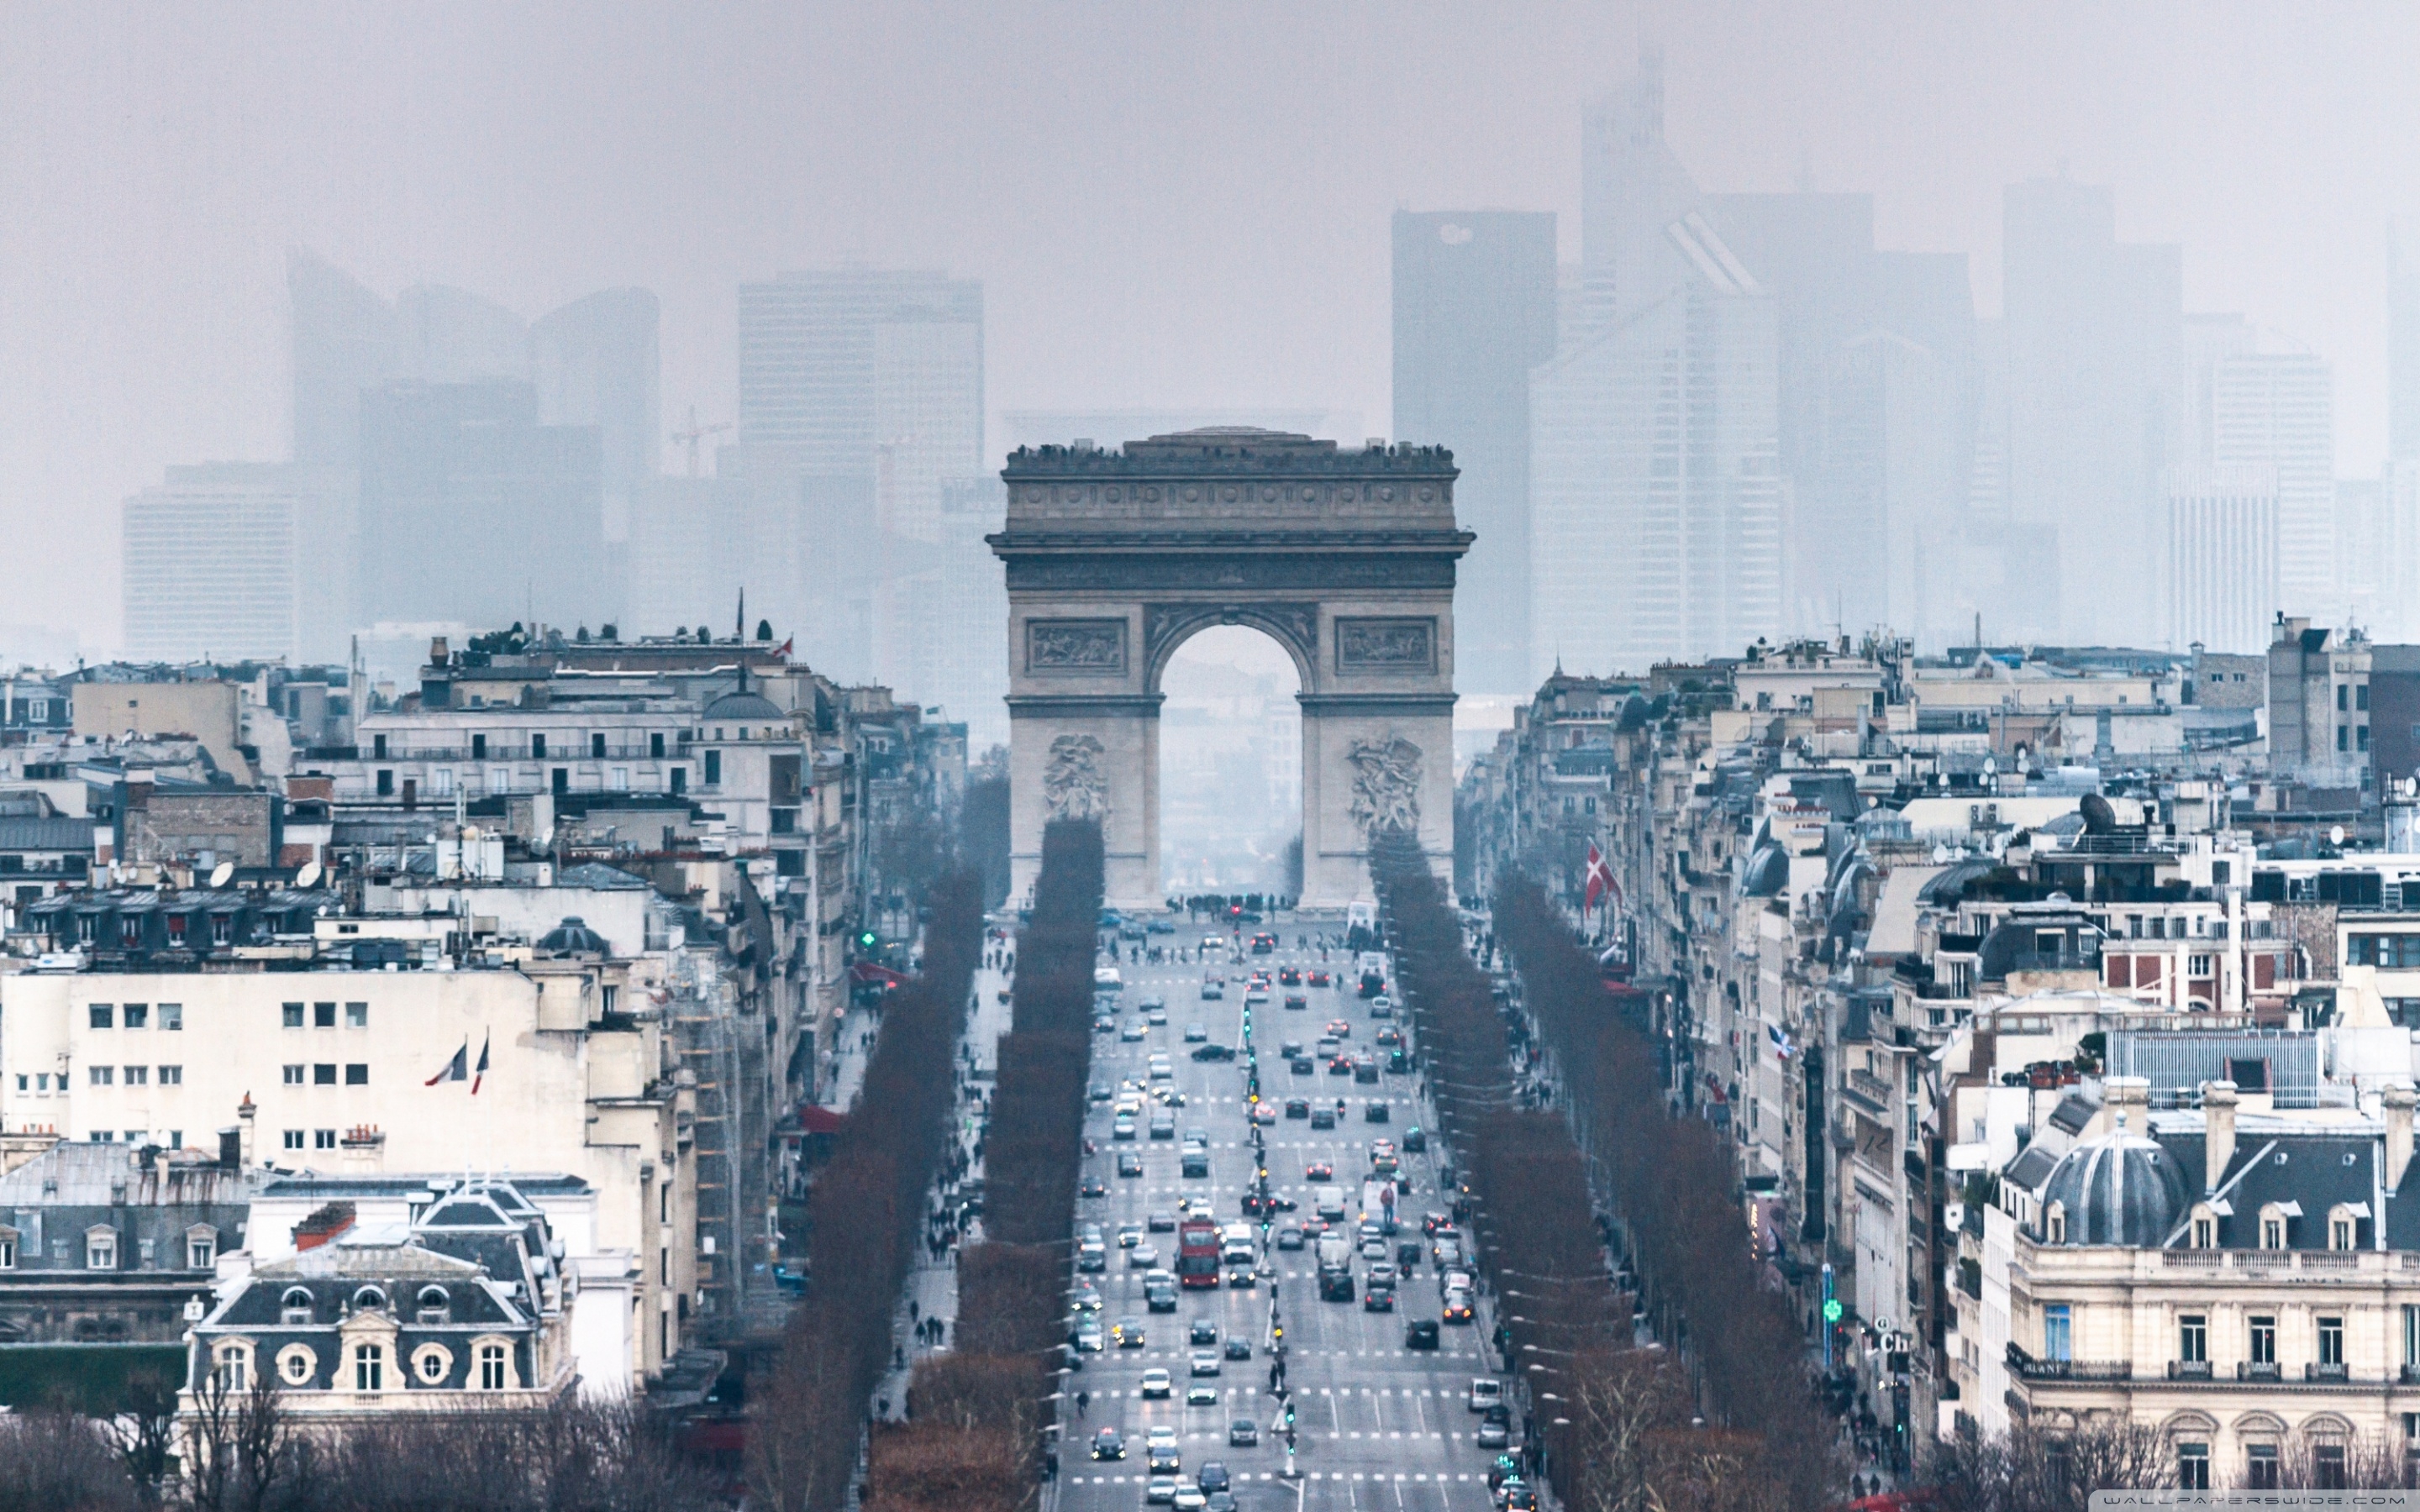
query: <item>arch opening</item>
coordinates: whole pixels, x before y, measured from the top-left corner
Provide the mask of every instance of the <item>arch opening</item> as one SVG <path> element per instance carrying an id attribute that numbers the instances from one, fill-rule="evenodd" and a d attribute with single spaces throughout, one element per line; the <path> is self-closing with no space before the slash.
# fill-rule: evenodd
<path id="1" fill-rule="evenodd" d="M 1158 716 L 1158 828 L 1162 891 L 1170 897 L 1248 892 L 1298 894 L 1301 887 L 1302 783 L 1301 672 L 1295 655 L 1269 632 L 1246 623 L 1229 625 L 1213 622 L 1172 647 L 1154 671 L 1163 702 Z"/>

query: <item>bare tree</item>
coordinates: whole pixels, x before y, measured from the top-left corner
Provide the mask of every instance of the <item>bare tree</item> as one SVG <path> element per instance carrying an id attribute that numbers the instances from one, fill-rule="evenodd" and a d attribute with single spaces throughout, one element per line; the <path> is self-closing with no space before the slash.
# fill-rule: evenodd
<path id="1" fill-rule="evenodd" d="M 188 1487 L 195 1512 L 262 1512 L 284 1481 L 292 1455 L 291 1435 L 275 1385 L 260 1370 L 252 1371 L 249 1389 L 232 1385 L 224 1370 L 207 1370 L 194 1395 L 195 1409 L 186 1428 Z"/>
<path id="2" fill-rule="evenodd" d="M 0 1512 L 128 1512 L 143 1504 L 96 1424 L 64 1408 L 44 1408 L 0 1416 Z"/>
<path id="3" fill-rule="evenodd" d="M 113 1430 L 118 1458 L 143 1504 L 148 1506 L 160 1503 L 174 1446 L 178 1393 L 173 1384 L 148 1372 L 133 1374 L 128 1381 Z"/>

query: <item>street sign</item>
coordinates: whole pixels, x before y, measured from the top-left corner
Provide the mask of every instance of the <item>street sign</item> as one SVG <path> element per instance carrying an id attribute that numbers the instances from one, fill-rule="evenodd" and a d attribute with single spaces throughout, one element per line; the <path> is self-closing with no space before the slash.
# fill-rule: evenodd
<path id="1" fill-rule="evenodd" d="M 1844 1310 L 1841 1302 L 1836 1298 L 1825 1300 L 1823 1309 L 1823 1319 L 1828 1322 L 1838 1322 L 1842 1317 Z"/>

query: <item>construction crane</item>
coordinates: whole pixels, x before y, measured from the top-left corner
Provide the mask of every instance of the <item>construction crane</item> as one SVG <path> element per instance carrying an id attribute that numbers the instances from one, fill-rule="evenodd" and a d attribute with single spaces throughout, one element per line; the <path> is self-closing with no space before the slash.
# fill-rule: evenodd
<path id="1" fill-rule="evenodd" d="M 704 438 L 735 429 L 731 423 L 721 423 L 710 425 L 700 425 L 696 409 L 693 404 L 689 409 L 687 425 L 671 433 L 671 440 L 687 445 L 687 475 L 691 478 L 699 477 L 700 443 Z"/>

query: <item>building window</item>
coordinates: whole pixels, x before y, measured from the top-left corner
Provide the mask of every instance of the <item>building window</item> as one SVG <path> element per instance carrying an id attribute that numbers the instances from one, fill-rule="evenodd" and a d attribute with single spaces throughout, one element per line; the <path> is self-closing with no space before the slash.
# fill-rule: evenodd
<path id="1" fill-rule="evenodd" d="M 334 1028 L 336 1025 L 337 1003 L 331 1002 L 314 1002 L 313 1007 L 313 1026 L 318 1028 Z"/>
<path id="2" fill-rule="evenodd" d="M 2065 1243 L 2066 1219 L 2063 1204 L 2053 1202 L 2046 1211 L 2044 1227 L 2048 1242 L 2055 1244 Z"/>
<path id="3" fill-rule="evenodd" d="M 86 1235 L 86 1265 L 89 1270 L 116 1270 L 117 1263 L 116 1236 L 113 1230 Z"/>
<path id="4" fill-rule="evenodd" d="M 293 1343 L 281 1350 L 278 1357 L 279 1375 L 288 1386 L 300 1386 L 309 1383 L 316 1371 L 316 1354 L 306 1346 Z"/>
<path id="5" fill-rule="evenodd" d="M 2207 1347 L 2207 1315 L 2182 1315 L 2180 1319 L 2179 1359 L 2186 1363 L 2206 1363 L 2208 1359 Z"/>
<path id="6" fill-rule="evenodd" d="M 490 795 L 508 795 L 512 790 L 512 777 L 510 768 L 499 766 L 490 769 L 488 774 L 486 787 Z"/>
<path id="7" fill-rule="evenodd" d="M 88 1068 L 88 1080 L 90 1085 L 97 1087 L 109 1086 L 113 1084 L 115 1067 L 96 1065 Z"/>
<path id="8" fill-rule="evenodd" d="M 2193 1233 L 2192 1247 L 2197 1249 L 2210 1249 L 2214 1247 L 2214 1219 L 2206 1215 L 2196 1215 L 2193 1222 Z"/>
<path id="9" fill-rule="evenodd" d="M 368 1066 L 365 1063 L 348 1063 L 345 1067 L 345 1086 L 366 1086 L 368 1082 Z"/>
<path id="10" fill-rule="evenodd" d="M 147 1027 L 148 1014 L 148 1005 L 138 1003 L 128 1003 L 123 1006 L 122 1020 L 123 1026 L 128 1029 L 140 1029 Z"/>
<path id="11" fill-rule="evenodd" d="M 288 1150 L 300 1150 L 305 1149 L 305 1135 L 304 1131 L 289 1129 L 282 1132 L 282 1149 Z"/>
<path id="12" fill-rule="evenodd" d="M 188 1269 L 196 1271 L 209 1270 L 214 1266 L 215 1257 L 215 1237 L 193 1236 L 188 1238 Z"/>
<path id="13" fill-rule="evenodd" d="M 147 1085 L 148 1080 L 148 1067 L 144 1065 L 128 1065 L 123 1068 L 123 1084 L 130 1087 Z"/>
<path id="14" fill-rule="evenodd" d="M 158 1067 L 158 1083 L 163 1086 L 180 1086 L 182 1081 L 182 1066 L 178 1064 L 164 1064 Z"/>
<path id="15" fill-rule="evenodd" d="M 2258 1365 L 2273 1365 L 2276 1362 L 2276 1328 L 2274 1316 L 2257 1315 L 2249 1318 L 2248 1357 L 2251 1364 Z"/>
<path id="16" fill-rule="evenodd" d="M 365 1028 L 367 1024 L 368 1005 L 365 1002 L 347 1002 L 345 1006 L 345 1026 L 349 1028 Z"/>
<path id="17" fill-rule="evenodd" d="M 18 1240 L 14 1233 L 0 1234 L 0 1270 L 10 1270 L 16 1267 Z"/>
<path id="18" fill-rule="evenodd" d="M 305 1005 L 299 1002 L 289 1002 L 282 1004 L 281 1016 L 282 1026 L 287 1028 L 302 1028 L 305 1023 Z"/>
<path id="19" fill-rule="evenodd" d="M 2340 1211 L 2332 1214 L 2330 1224 L 2330 1249 L 2339 1251 L 2348 1251 L 2354 1248 L 2355 1220 L 2347 1212 Z"/>
<path id="20" fill-rule="evenodd" d="M 659 760 L 665 756 L 665 737 L 661 732 L 650 733 L 648 750 L 651 759 Z"/>
<path id="21" fill-rule="evenodd" d="M 2261 1249 L 2281 1250 L 2286 1247 L 2286 1223 L 2283 1214 L 2273 1210 L 2264 1210 L 2261 1219 Z"/>
<path id="22" fill-rule="evenodd" d="M 324 1150 L 337 1149 L 337 1131 L 331 1129 L 314 1130 L 313 1142 L 315 1149 Z"/>
<path id="23" fill-rule="evenodd" d="M 288 1086 L 303 1086 L 306 1081 L 306 1069 L 304 1065 L 299 1064 L 287 1064 L 282 1067 L 282 1084 Z"/>
<path id="24" fill-rule="evenodd" d="M 89 1132 L 88 1140 L 93 1143 L 107 1143 L 114 1142 L 114 1132 L 107 1130 L 96 1129 Z"/>
<path id="25" fill-rule="evenodd" d="M 2278 1449 L 2275 1443 L 2252 1443 L 2247 1448 L 2245 1487 L 2252 1489 L 2277 1489 L 2280 1485 L 2280 1470 Z"/>
<path id="26" fill-rule="evenodd" d="M 602 759 L 607 755 L 607 736 L 600 733 L 591 733 L 590 742 L 592 758 Z"/>
<path id="27" fill-rule="evenodd" d="M 509 1379 L 507 1346 L 500 1343 L 489 1342 L 479 1344 L 477 1351 L 479 1389 L 486 1391 L 500 1391 L 507 1388 Z"/>
<path id="28" fill-rule="evenodd" d="M 250 1390 L 251 1352 L 249 1347 L 239 1343 L 219 1346 L 213 1352 L 213 1377 L 215 1383 L 223 1393 L 240 1393 Z"/>
<path id="29" fill-rule="evenodd" d="M 2207 1490 L 2210 1486 L 2209 1464 L 2209 1450 L 2207 1443 L 2178 1443 L 2178 1489 L 2192 1490 Z"/>
<path id="30" fill-rule="evenodd" d="M 2341 1367 L 2345 1365 L 2343 1319 L 2339 1317 L 2321 1317 L 2317 1319 L 2318 1348 L 2318 1363 L 2322 1365 Z"/>
<path id="31" fill-rule="evenodd" d="M 705 785 L 710 787 L 718 785 L 721 781 L 721 763 L 720 751 L 710 749 L 704 754 L 704 771 L 702 779 Z"/>
<path id="32" fill-rule="evenodd" d="M 455 771 L 449 767 L 437 767 L 429 772 L 430 787 L 433 795 L 447 796 L 453 794 L 455 786 Z"/>
<path id="33" fill-rule="evenodd" d="M 2401 1309 L 2402 1364 L 2407 1367 L 2420 1365 L 2420 1305 L 2404 1304 Z"/>
<path id="34" fill-rule="evenodd" d="M 544 760 L 548 754 L 548 742 L 545 734 L 533 734 L 530 743 L 530 754 L 533 760 Z"/>
<path id="35" fill-rule="evenodd" d="M 412 1357 L 415 1373 L 425 1386 L 441 1386 L 451 1370 L 451 1354 L 442 1345 L 427 1344 L 415 1350 Z"/>
<path id="36" fill-rule="evenodd" d="M 337 1066 L 334 1063 L 314 1063 L 312 1070 L 312 1081 L 314 1086 L 334 1086 L 337 1084 Z"/>
<path id="37" fill-rule="evenodd" d="M 607 786 L 610 791 L 626 792 L 630 789 L 630 770 L 628 766 L 616 765 L 610 768 L 607 775 Z"/>
<path id="38" fill-rule="evenodd" d="M 391 769 L 381 768 L 375 773 L 375 792 L 378 796 L 391 796 L 394 793 L 394 773 Z"/>
<path id="39" fill-rule="evenodd" d="M 314 1315 L 314 1296 L 307 1288 L 293 1287 L 287 1289 L 281 1298 L 281 1320 L 287 1324 L 310 1323 Z"/>
<path id="40" fill-rule="evenodd" d="M 450 1319 L 450 1296 L 442 1286 L 430 1285 L 422 1288 L 416 1298 L 416 1321 L 422 1324 L 442 1324 Z"/>
<path id="41" fill-rule="evenodd" d="M 471 737 L 471 755 L 475 760 L 484 760 L 488 754 L 488 736 L 484 733 L 473 733 Z"/>
<path id="42" fill-rule="evenodd" d="M 183 1026 L 181 1003 L 163 1003 L 159 1005 L 159 1029 L 164 1032 L 180 1032 Z"/>
<path id="43" fill-rule="evenodd" d="M 2045 1306 L 2043 1312 L 2043 1358 L 2053 1361 L 2067 1361 L 2071 1359 L 2071 1311 L 2069 1304 L 2051 1304 Z"/>
<path id="44" fill-rule="evenodd" d="M 2314 1446 L 2312 1470 L 2314 1489 L 2325 1490 L 2347 1489 L 2348 1486 L 2346 1447 L 2340 1443 L 2321 1443 Z"/>
<path id="45" fill-rule="evenodd" d="M 88 1006 L 88 1025 L 91 1029 L 109 1029 L 114 1026 L 115 1015 L 114 1004 L 96 1003 Z"/>

